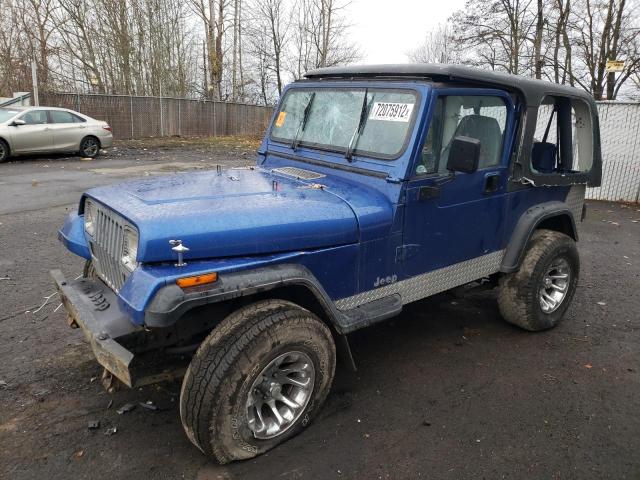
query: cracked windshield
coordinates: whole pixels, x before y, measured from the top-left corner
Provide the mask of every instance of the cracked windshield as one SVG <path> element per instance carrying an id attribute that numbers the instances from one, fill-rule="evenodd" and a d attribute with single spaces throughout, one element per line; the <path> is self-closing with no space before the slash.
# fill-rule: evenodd
<path id="1" fill-rule="evenodd" d="M 367 155 L 375 158 L 392 159 L 401 154 L 412 125 L 417 103 L 416 94 L 412 91 L 363 89 L 353 90 L 339 90 L 320 89 L 316 90 L 292 90 L 288 92 L 276 117 L 271 136 L 273 140 L 288 144 L 295 149 L 298 145 L 340 152 L 350 159 L 353 154 Z"/>

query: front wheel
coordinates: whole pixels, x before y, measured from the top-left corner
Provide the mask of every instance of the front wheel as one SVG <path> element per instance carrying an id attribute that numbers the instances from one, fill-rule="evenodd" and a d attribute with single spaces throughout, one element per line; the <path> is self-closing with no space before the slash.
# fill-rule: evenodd
<path id="1" fill-rule="evenodd" d="M 578 280 L 580 267 L 578 252 L 574 240 L 564 234 L 554 231 L 540 229 L 533 233 L 524 259 L 518 271 L 501 277 L 498 299 L 501 314 L 506 321 L 529 331 L 538 331 L 553 328 L 561 321 L 574 295 Z"/>
<path id="2" fill-rule="evenodd" d="M 181 388 L 180 409 L 181 421 L 188 437 L 201 451 L 221 463 L 250 458 L 263 453 L 294 436 L 307 426 L 320 409 L 329 391 L 335 371 L 335 348 L 329 328 L 310 312 L 292 303 L 281 300 L 266 300 L 242 308 L 222 321 L 200 346 L 187 371 Z"/>
<path id="3" fill-rule="evenodd" d="M 88 158 L 95 158 L 99 155 L 100 151 L 100 143 L 98 139 L 94 137 L 89 136 L 84 138 L 81 142 L 80 147 L 80 153 L 83 157 Z"/>

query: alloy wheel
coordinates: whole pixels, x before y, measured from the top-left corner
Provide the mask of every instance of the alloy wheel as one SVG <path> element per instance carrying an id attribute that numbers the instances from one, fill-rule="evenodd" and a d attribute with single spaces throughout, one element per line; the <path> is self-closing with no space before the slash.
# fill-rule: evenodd
<path id="1" fill-rule="evenodd" d="M 246 404 L 248 425 L 255 438 L 264 440 L 274 438 L 284 433 L 297 421 L 304 411 L 313 393 L 315 377 L 315 368 L 313 362 L 307 354 L 299 351 L 292 351 L 280 355 L 271 361 L 255 379 L 249 392 Z"/>
<path id="2" fill-rule="evenodd" d="M 541 286 L 538 295 L 541 308 L 544 313 L 549 314 L 555 311 L 562 303 L 566 297 L 569 288 L 571 277 L 571 271 L 568 262 L 562 258 L 557 258 L 552 263 L 543 277 Z"/>

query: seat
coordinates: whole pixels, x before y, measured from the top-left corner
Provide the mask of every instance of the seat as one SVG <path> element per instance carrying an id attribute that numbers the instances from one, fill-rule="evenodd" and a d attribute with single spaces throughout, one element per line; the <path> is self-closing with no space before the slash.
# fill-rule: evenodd
<path id="1" fill-rule="evenodd" d="M 556 166 L 557 147 L 555 144 L 547 142 L 534 142 L 533 144 L 531 156 L 531 166 L 537 171 L 541 173 L 553 173 Z"/>
<path id="2" fill-rule="evenodd" d="M 476 139 L 480 141 L 480 155 L 478 167 L 479 169 L 500 164 L 500 155 L 502 147 L 502 132 L 497 120 L 494 118 L 475 114 L 463 117 L 457 127 L 453 139 L 457 136 L 465 136 Z"/>

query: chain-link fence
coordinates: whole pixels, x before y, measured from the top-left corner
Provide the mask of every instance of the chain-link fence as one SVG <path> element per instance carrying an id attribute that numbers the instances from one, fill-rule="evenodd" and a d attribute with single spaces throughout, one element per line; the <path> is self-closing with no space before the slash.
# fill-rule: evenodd
<path id="1" fill-rule="evenodd" d="M 634 202 L 640 202 L 640 103 L 598 102 L 598 109 L 600 124 L 603 163 L 601 187 L 587 189 L 587 198 L 602 200 Z"/>
<path id="2" fill-rule="evenodd" d="M 268 107 L 245 104 L 185 99 L 93 94 L 55 93 L 45 93 L 40 95 L 40 104 L 49 106 L 68 108 L 107 122 L 111 125 L 115 137 L 124 139 L 179 135 L 194 136 L 247 135 L 262 136 L 274 109 Z"/>

